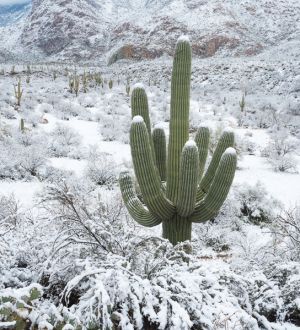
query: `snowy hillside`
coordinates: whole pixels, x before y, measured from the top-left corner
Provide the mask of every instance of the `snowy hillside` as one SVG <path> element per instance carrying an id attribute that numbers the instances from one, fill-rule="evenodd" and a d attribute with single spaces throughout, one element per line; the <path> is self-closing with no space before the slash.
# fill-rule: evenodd
<path id="1" fill-rule="evenodd" d="M 87 0 L 66 1 L 62 0 L 33 0 L 31 12 L 21 26 L 16 27 L 15 31 L 13 52 L 17 56 L 24 56 L 23 47 L 26 48 L 27 60 L 29 51 L 32 58 L 68 59 L 67 58 L 95 61 L 103 58 L 112 62 L 122 58 L 137 59 L 151 59 L 167 54 L 172 54 L 172 47 L 178 36 L 184 33 L 189 35 L 192 41 L 194 54 L 200 57 L 208 57 L 216 55 L 225 56 L 249 56 L 279 45 L 284 41 L 296 39 L 299 35 L 300 9 L 300 3 L 296 0 L 281 1 L 257 0 L 253 1 L 219 0 L 194 0 L 134 1 L 125 0 L 121 1 L 107 0 L 103 1 Z M 4 52 L 7 47 L 6 42 L 2 39 L 0 51 Z M 13 30 L 2 30 L 7 32 L 14 34 Z"/>

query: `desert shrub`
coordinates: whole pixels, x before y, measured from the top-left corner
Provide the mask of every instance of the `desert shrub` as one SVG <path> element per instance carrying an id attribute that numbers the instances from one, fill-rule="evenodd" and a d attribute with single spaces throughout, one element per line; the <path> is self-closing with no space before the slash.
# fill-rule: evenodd
<path id="1" fill-rule="evenodd" d="M 257 148 L 256 144 L 250 140 L 248 136 L 245 133 L 245 136 L 236 136 L 235 139 L 235 148 L 237 151 L 238 155 L 240 155 L 240 156 L 244 154 L 250 155 L 254 155 Z"/>
<path id="2" fill-rule="evenodd" d="M 295 208 L 288 210 L 283 210 L 279 213 L 270 227 L 273 235 L 279 248 L 289 260 L 296 261 L 300 261 L 300 208 L 298 204 Z"/>
<path id="3" fill-rule="evenodd" d="M 107 116 L 103 116 L 101 119 L 100 125 L 99 129 L 104 141 L 120 141 L 125 143 L 129 143 L 128 133 L 130 122 L 126 119 L 124 117 L 120 117 L 115 115 L 113 116 L 109 115 Z"/>
<path id="4" fill-rule="evenodd" d="M 245 183 L 243 185 L 239 185 L 234 191 L 235 197 L 240 204 L 241 215 L 250 222 L 256 224 L 261 224 L 271 222 L 275 217 L 277 210 L 278 212 L 281 205 L 279 201 L 270 196 L 263 185 L 258 181 L 257 184 L 253 186 L 251 186 Z"/>
<path id="5" fill-rule="evenodd" d="M 117 178 L 117 166 L 113 159 L 111 155 L 97 151 L 92 149 L 89 153 L 87 166 L 86 169 L 86 174 L 89 179 L 97 185 L 110 187 L 116 182 Z"/>
<path id="6" fill-rule="evenodd" d="M 81 156 L 79 151 L 80 143 L 81 145 L 80 139 L 81 141 L 80 135 L 73 129 L 69 127 L 62 124 L 56 124 L 55 128 L 50 132 L 49 141 L 49 149 L 51 153 L 54 157 L 68 157 L 77 159 Z"/>
<path id="7" fill-rule="evenodd" d="M 61 229 L 61 234 L 56 246 L 58 252 L 66 243 L 77 245 L 87 246 L 96 253 L 113 253 L 123 255 L 132 234 L 131 227 L 124 218 L 125 211 L 119 195 L 115 196 L 113 192 L 110 197 L 113 202 L 107 204 L 105 200 L 101 201 L 101 195 L 95 190 L 95 186 L 84 178 L 81 180 L 62 180 L 47 186 L 41 195 L 41 201 L 44 209 L 52 215 L 54 221 L 56 220 Z"/>
<path id="8" fill-rule="evenodd" d="M 20 144 L 10 137 L 0 142 L 0 145 L 2 152 L 0 156 L 0 177 L 5 178 L 14 179 L 12 180 L 21 179 L 29 179 L 34 176 L 38 177 L 40 172 L 46 164 L 45 150 L 42 145 L 28 145 Z"/>
<path id="9" fill-rule="evenodd" d="M 72 117 L 76 117 L 81 113 L 85 111 L 84 107 L 83 107 L 77 102 L 65 99 L 63 99 L 59 101 L 59 102 L 55 107 L 55 111 L 58 117 L 63 120 L 68 120 Z"/>
<path id="10" fill-rule="evenodd" d="M 267 146 L 262 150 L 262 156 L 266 157 L 267 160 L 275 171 L 286 172 L 297 172 L 297 160 L 293 157 L 293 153 L 297 151 L 298 144 L 296 139 L 289 136 L 288 132 L 286 131 L 275 131 L 271 136 L 271 140 Z"/>

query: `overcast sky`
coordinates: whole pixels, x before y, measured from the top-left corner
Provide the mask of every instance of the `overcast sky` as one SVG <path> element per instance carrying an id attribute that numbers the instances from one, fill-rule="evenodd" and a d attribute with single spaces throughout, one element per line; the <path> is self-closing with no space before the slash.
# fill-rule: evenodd
<path id="1" fill-rule="evenodd" d="M 0 0 L 0 6 L 5 5 L 9 5 L 22 4 L 30 2 L 30 0 Z"/>

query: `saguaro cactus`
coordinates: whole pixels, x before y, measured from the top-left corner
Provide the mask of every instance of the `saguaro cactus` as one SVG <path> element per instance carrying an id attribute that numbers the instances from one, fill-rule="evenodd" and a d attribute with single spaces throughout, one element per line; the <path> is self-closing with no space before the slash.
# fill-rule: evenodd
<path id="1" fill-rule="evenodd" d="M 163 237 L 168 239 L 174 244 L 191 239 L 192 223 L 201 223 L 207 221 L 216 216 L 228 193 L 234 177 L 237 159 L 235 150 L 233 149 L 234 141 L 233 131 L 224 131 L 219 141 L 208 167 L 204 175 L 209 143 L 209 131 L 207 127 L 199 127 L 194 140 L 189 139 L 189 112 L 191 65 L 191 48 L 187 38 L 181 37 L 177 43 L 173 65 L 171 89 L 171 110 L 169 143 L 167 152 L 165 131 L 160 127 L 156 127 L 152 133 L 147 98 L 144 88 L 140 85 L 135 86 L 132 93 L 132 115 L 133 119 L 130 131 L 130 145 L 134 169 L 141 196 L 135 192 L 134 184 L 128 172 L 120 173 L 120 186 L 124 202 L 131 216 L 140 224 L 149 227 L 162 224 L 163 230 Z"/>
<path id="2" fill-rule="evenodd" d="M 16 105 L 19 106 L 21 105 L 21 101 L 23 94 L 23 90 L 21 84 L 21 78 L 19 78 L 17 85 L 18 86 L 14 86 L 14 90 L 16 101 Z"/>

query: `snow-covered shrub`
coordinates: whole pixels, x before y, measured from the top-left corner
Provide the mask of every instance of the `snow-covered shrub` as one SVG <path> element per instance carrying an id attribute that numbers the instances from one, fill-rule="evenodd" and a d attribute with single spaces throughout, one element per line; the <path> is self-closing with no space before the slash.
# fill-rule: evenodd
<path id="1" fill-rule="evenodd" d="M 22 112 L 23 119 L 24 117 L 25 121 L 25 124 L 26 122 L 27 126 L 37 127 L 41 120 L 41 114 L 34 111 L 30 109 L 27 109 Z"/>
<path id="2" fill-rule="evenodd" d="M 81 143 L 81 139 L 79 134 L 73 129 L 65 125 L 61 124 L 56 124 L 55 128 L 51 131 L 49 139 L 49 147 L 50 151 L 54 157 L 69 157 L 77 159 L 81 157 L 79 149 Z"/>
<path id="3" fill-rule="evenodd" d="M 291 155 L 282 155 L 272 154 L 268 160 L 269 163 L 275 171 L 283 172 L 298 173 L 297 164 L 298 164 L 296 159 Z"/>
<path id="4" fill-rule="evenodd" d="M 297 139 L 290 137 L 287 131 L 285 129 L 284 131 L 280 130 L 281 131 L 276 131 L 272 134 L 272 138 L 268 145 L 262 150 L 262 156 L 266 157 L 268 161 L 272 167 L 275 171 L 288 172 L 297 172 L 297 162 L 295 158 L 291 155 L 296 151 L 298 147 L 298 143 Z"/>
<path id="5" fill-rule="evenodd" d="M 59 102 L 55 107 L 56 112 L 59 118 L 63 120 L 69 120 L 71 116 L 75 117 L 79 115 L 80 113 L 85 111 L 85 108 L 83 107 L 77 102 L 66 99 L 63 99 L 59 101 Z"/>
<path id="6" fill-rule="evenodd" d="M 19 148 L 19 154 L 18 167 L 26 173 L 26 176 L 31 175 L 29 176 L 39 177 L 41 169 L 46 165 L 46 160 L 45 149 L 41 146 L 37 146 L 33 145 L 35 146 L 30 146 L 23 148 Z"/>
<path id="7" fill-rule="evenodd" d="M 4 237 L 6 233 L 14 228 L 17 224 L 19 220 L 19 209 L 20 207 L 14 196 L 15 195 L 5 196 L 1 196 L 0 194 L 0 237 Z"/>
<path id="8" fill-rule="evenodd" d="M 245 183 L 236 187 L 234 191 L 235 197 L 240 204 L 241 212 L 242 216 L 252 223 L 256 224 L 260 224 L 267 223 L 273 221 L 276 215 L 276 211 L 279 211 L 281 204 L 279 201 L 270 196 L 263 185 L 258 181 L 257 184 L 253 186 L 251 186 Z"/>
<path id="9" fill-rule="evenodd" d="M 238 154 L 241 155 L 245 154 L 250 155 L 251 155 L 255 154 L 256 148 L 257 150 L 255 143 L 251 141 L 250 140 L 246 133 L 244 137 L 236 135 L 235 138 L 235 149 L 236 149 Z"/>
<path id="10" fill-rule="evenodd" d="M 13 107 L 6 104 L 1 104 L 0 107 L 0 115 L 5 118 L 10 119 L 15 119 L 16 117 L 16 112 L 14 108 Z"/>
<path id="11" fill-rule="evenodd" d="M 294 209 L 290 210 L 284 210 L 276 217 L 274 222 L 271 227 L 270 227 L 278 245 L 279 250 L 283 251 L 285 255 L 289 260 L 300 261 L 300 207 L 298 204 Z"/>
<path id="12" fill-rule="evenodd" d="M 54 248 L 57 252 L 68 243 L 67 245 L 72 245 L 83 246 L 82 253 L 86 250 L 87 255 L 94 253 L 113 253 L 123 255 L 126 249 L 132 235 L 131 227 L 131 221 L 125 217 L 125 211 L 120 196 L 114 193 L 110 196 L 111 200 L 108 204 L 101 197 L 96 189 L 95 191 L 95 186 L 84 178 L 81 180 L 63 180 L 47 186 L 41 195 L 41 199 L 44 209 L 52 215 L 53 221 L 57 221 L 58 226 L 62 229 Z"/>
<path id="13" fill-rule="evenodd" d="M 123 117 L 108 115 L 109 116 L 105 116 L 101 117 L 100 128 L 100 133 L 102 136 L 104 141 L 116 141 L 114 140 L 120 141 L 124 143 L 128 143 L 129 141 L 129 129 L 130 125 L 129 116 L 126 116 L 129 118 Z"/>
<path id="14" fill-rule="evenodd" d="M 87 177 L 93 182 L 98 185 L 102 186 L 104 185 L 109 187 L 116 182 L 117 178 L 117 165 L 113 160 L 112 156 L 106 153 L 101 153 L 96 150 L 91 150 L 89 154 L 86 170 Z"/>
<path id="15" fill-rule="evenodd" d="M 0 142 L 0 147 L 2 151 L 0 155 L 0 177 L 4 178 L 17 179 L 30 179 L 33 175 L 38 177 L 40 172 L 46 164 L 45 149 L 42 145 L 38 145 L 34 144 L 30 145 L 24 145 L 22 140 L 22 144 L 17 143 L 13 138 L 9 137 Z"/>

